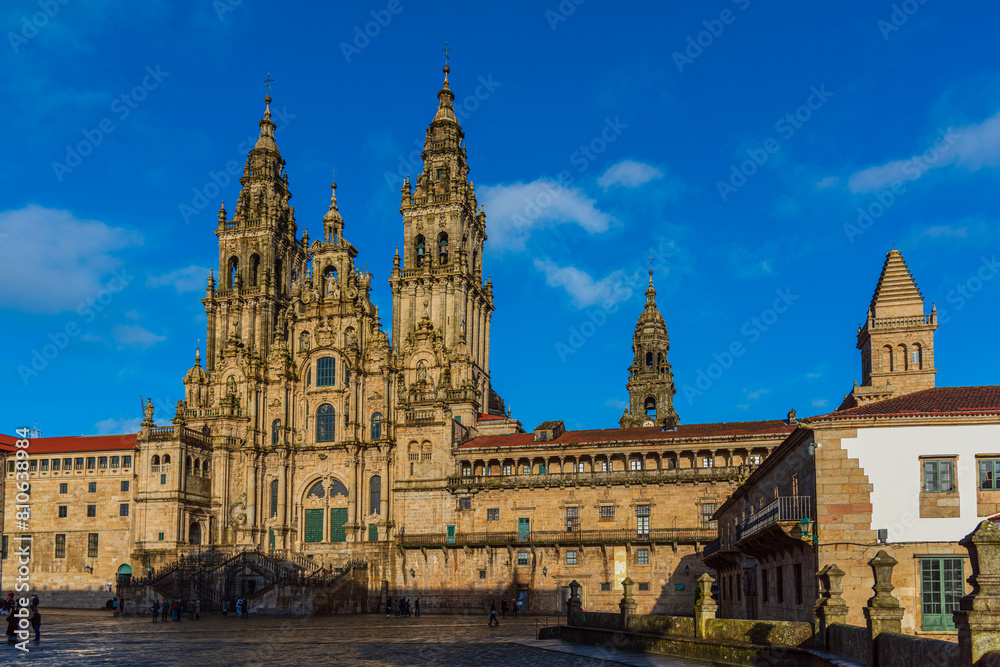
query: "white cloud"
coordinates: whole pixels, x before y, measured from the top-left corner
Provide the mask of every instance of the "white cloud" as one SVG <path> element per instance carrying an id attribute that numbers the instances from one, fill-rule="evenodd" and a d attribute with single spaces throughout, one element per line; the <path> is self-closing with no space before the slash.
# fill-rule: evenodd
<path id="1" fill-rule="evenodd" d="M 195 265 L 187 267 L 156 276 L 149 276 L 146 281 L 147 286 L 152 287 L 172 286 L 179 293 L 205 290 L 210 269 Z"/>
<path id="2" fill-rule="evenodd" d="M 569 223 L 577 224 L 590 234 L 604 233 L 615 219 L 598 209 L 595 201 L 575 186 L 563 186 L 554 181 L 542 178 L 528 183 L 519 182 L 490 186 L 482 186 L 476 190 L 480 200 L 485 206 L 490 227 L 491 248 L 495 250 L 524 250 L 526 241 L 534 230 Z"/>
<path id="3" fill-rule="evenodd" d="M 134 418 L 124 418 L 120 419 L 110 418 L 99 421 L 95 424 L 98 434 L 122 434 L 135 433 L 139 431 L 142 417 L 136 417 Z"/>
<path id="4" fill-rule="evenodd" d="M 827 399 L 819 398 L 821 399 L 816 399 L 812 401 L 812 407 L 823 408 L 827 407 L 829 403 Z"/>
<path id="5" fill-rule="evenodd" d="M 812 373 L 808 373 L 806 374 L 806 378 L 808 378 L 812 379 L 821 377 L 821 374 L 818 372 L 814 372 Z"/>
<path id="6" fill-rule="evenodd" d="M 617 185 L 629 188 L 636 188 L 656 179 L 664 177 L 663 170 L 651 165 L 633 160 L 624 160 L 606 169 L 607 170 L 597 178 L 597 184 L 606 190 L 611 187 Z"/>
<path id="7" fill-rule="evenodd" d="M 146 349 L 158 343 L 166 340 L 166 338 L 155 334 L 149 331 L 140 325 L 123 325 L 119 324 L 112 327 L 112 335 L 116 343 L 121 347 L 128 347 L 140 349 Z"/>
<path id="8" fill-rule="evenodd" d="M 633 286 L 637 284 L 639 274 L 629 275 L 623 270 L 617 270 L 597 281 L 587 272 L 572 266 L 560 266 L 548 259 L 536 259 L 534 262 L 535 268 L 545 273 L 547 285 L 554 287 L 562 287 L 570 296 L 575 306 L 582 308 L 600 303 L 605 308 L 625 300 L 631 296 Z"/>
<path id="9" fill-rule="evenodd" d="M 623 410 L 628 409 L 628 402 L 624 400 L 618 399 L 610 399 L 604 403 L 607 406 L 617 408 Z"/>
<path id="10" fill-rule="evenodd" d="M 829 176 L 822 179 L 815 184 L 818 189 L 824 189 L 832 187 L 837 185 L 840 183 L 840 179 L 834 176 Z"/>
<path id="11" fill-rule="evenodd" d="M 765 394 L 769 393 L 769 390 L 762 388 L 754 391 L 748 392 L 745 388 L 744 392 L 748 400 L 756 400 Z"/>
<path id="12" fill-rule="evenodd" d="M 922 234 L 931 238 L 953 237 L 954 238 L 968 238 L 968 226 L 957 227 L 950 225 L 943 225 L 941 226 L 932 226 L 925 230 Z"/>
<path id="13" fill-rule="evenodd" d="M 897 181 L 902 182 L 917 180 L 930 170 L 950 166 L 960 166 L 972 172 L 984 167 L 1000 167 L 1000 111 L 981 123 L 939 131 L 927 149 L 906 159 L 893 160 L 852 173 L 848 181 L 848 188 L 855 193 L 867 193 L 886 187 Z"/>
<path id="14" fill-rule="evenodd" d="M 755 256 L 745 249 L 740 247 L 732 249 L 729 255 L 730 264 L 734 272 L 741 278 L 756 278 L 769 275 L 774 275 L 773 259 L 768 257 Z"/>
<path id="15" fill-rule="evenodd" d="M 49 314 L 75 310 L 92 298 L 98 298 L 109 285 L 116 291 L 129 282 L 127 269 L 123 269 L 119 278 L 112 273 L 123 266 L 122 261 L 113 255 L 113 251 L 141 244 L 141 236 L 131 230 L 112 227 L 100 221 L 77 219 L 71 212 L 30 205 L 22 209 L 0 212 L 0 281 L 5 287 L 0 293 L 0 306 L 30 312 Z"/>

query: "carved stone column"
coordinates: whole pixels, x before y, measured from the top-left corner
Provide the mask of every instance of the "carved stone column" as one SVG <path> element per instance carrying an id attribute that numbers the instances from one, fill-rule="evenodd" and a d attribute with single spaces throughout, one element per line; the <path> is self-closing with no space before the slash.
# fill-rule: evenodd
<path id="1" fill-rule="evenodd" d="M 575 625 L 574 619 L 574 615 L 582 610 L 582 599 L 580 595 L 581 586 L 575 579 L 569 584 L 570 592 L 570 596 L 567 602 L 567 625 Z"/>
<path id="2" fill-rule="evenodd" d="M 814 610 L 817 620 L 817 631 L 826 639 L 826 628 L 835 623 L 846 624 L 849 607 L 842 597 L 841 581 L 845 573 L 834 564 L 823 567 L 816 575 L 819 581 L 820 593 Z"/>
<path id="3" fill-rule="evenodd" d="M 968 579 L 973 588 L 972 592 L 959 601 L 960 611 L 955 612 L 954 619 L 958 630 L 959 664 L 964 667 L 977 664 L 987 652 L 1000 648 L 1000 528 L 986 519 L 959 543 L 969 551 L 972 574 Z"/>
<path id="4" fill-rule="evenodd" d="M 389 494 L 390 454 L 386 452 L 381 470 L 381 483 L 382 487 L 380 491 L 380 512 L 382 520 L 388 526 L 389 518 Z M 388 527 L 386 530 L 386 539 L 388 539 Z"/>
<path id="5" fill-rule="evenodd" d="M 868 629 L 873 640 L 882 632 L 901 633 L 901 621 L 905 610 L 899 606 L 899 601 L 890 594 L 895 587 L 891 584 L 892 570 L 898 562 L 881 549 L 869 563 L 873 570 L 876 583 L 872 587 L 876 594 L 870 598 L 864 611 Z"/>
<path id="6" fill-rule="evenodd" d="M 629 617 L 635 614 L 637 607 L 636 601 L 632 595 L 632 588 L 635 583 L 628 577 L 622 581 L 623 595 L 622 599 L 619 604 L 620 612 L 620 628 L 627 631 L 629 627 Z"/>
<path id="7" fill-rule="evenodd" d="M 707 635 L 707 621 L 715 619 L 718 607 L 712 596 L 711 590 L 714 580 L 708 573 L 704 573 L 697 579 L 698 589 L 694 606 L 695 638 L 705 638 Z"/>

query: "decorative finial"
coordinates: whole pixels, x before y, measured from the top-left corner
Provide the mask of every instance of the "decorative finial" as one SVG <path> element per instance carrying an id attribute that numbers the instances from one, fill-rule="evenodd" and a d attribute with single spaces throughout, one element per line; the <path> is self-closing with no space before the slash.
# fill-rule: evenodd
<path id="1" fill-rule="evenodd" d="M 448 46 L 448 42 L 446 40 L 445 48 L 440 50 L 445 53 L 446 62 L 445 67 L 448 68 L 448 62 L 450 58 L 449 52 L 454 49 Z M 447 68 L 445 71 L 449 71 Z"/>
<path id="2" fill-rule="evenodd" d="M 195 366 L 200 366 L 200 345 L 196 348 L 195 363 Z M 200 340 L 199 338 L 199 343 L 200 344 Z"/>

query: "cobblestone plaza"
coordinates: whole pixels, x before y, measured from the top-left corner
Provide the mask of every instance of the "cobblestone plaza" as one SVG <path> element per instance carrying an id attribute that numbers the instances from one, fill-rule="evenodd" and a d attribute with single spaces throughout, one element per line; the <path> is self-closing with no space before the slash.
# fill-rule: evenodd
<path id="1" fill-rule="evenodd" d="M 114 618 L 109 613 L 71 610 L 44 611 L 41 643 L 30 642 L 28 654 L 6 644 L 0 644 L 0 665 L 347 665 L 363 667 L 379 665 L 500 665 L 518 667 L 545 664 L 551 667 L 595 667 L 619 664 L 677 666 L 708 664 L 679 659 L 620 653 L 611 648 L 572 646 L 553 641 L 536 641 L 536 626 L 558 622 L 556 618 L 504 618 L 499 627 L 486 627 L 486 616 L 425 615 L 421 617 L 389 618 L 379 615 L 346 615 L 304 618 L 219 616 L 207 615 L 196 621 L 151 623 L 150 616 Z"/>

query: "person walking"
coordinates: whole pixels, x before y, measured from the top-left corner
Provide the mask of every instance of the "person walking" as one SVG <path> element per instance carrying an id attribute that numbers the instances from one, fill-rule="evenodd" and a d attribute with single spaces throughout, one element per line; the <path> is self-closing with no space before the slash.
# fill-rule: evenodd
<path id="1" fill-rule="evenodd" d="M 188 599 L 186 606 L 187 611 L 189 620 L 192 621 L 194 620 L 194 602 Z"/>
<path id="2" fill-rule="evenodd" d="M 166 623 L 168 615 L 170 606 L 167 600 L 165 599 L 162 604 L 161 610 L 162 614 L 162 621 Z"/>
<path id="3" fill-rule="evenodd" d="M 152 622 L 156 623 L 160 614 L 160 604 L 158 600 L 154 600 L 154 602 L 151 608 L 152 614 Z"/>
<path id="4" fill-rule="evenodd" d="M 488 626 L 491 627 L 494 623 L 499 627 L 499 621 L 497 618 L 497 611 L 495 601 L 491 599 L 490 604 L 490 609 L 488 619 Z"/>
<path id="5" fill-rule="evenodd" d="M 194 609 L 195 615 L 195 620 L 200 620 L 200 614 L 201 606 L 200 599 L 199 599 L 195 601 Z"/>
<path id="6" fill-rule="evenodd" d="M 7 618 L 7 623 L 6 634 L 9 644 L 15 643 L 15 635 L 17 622 L 15 617 L 13 608 L 10 608 Z"/>
<path id="7" fill-rule="evenodd" d="M 113 612 L 113 617 L 117 616 L 118 614 L 118 600 L 119 599 L 115 598 L 111 601 L 112 603 L 111 607 Z"/>
<path id="8" fill-rule="evenodd" d="M 507 611 L 508 606 L 507 601 L 506 599 L 502 599 L 501 604 L 501 618 L 505 618 Z"/>
<path id="9" fill-rule="evenodd" d="M 420 616 L 420 608 L 419 599 L 416 599 L 415 602 L 414 606 L 415 616 L 418 617 Z"/>
<path id="10" fill-rule="evenodd" d="M 30 623 L 35 635 L 35 642 L 40 642 L 40 633 L 41 617 L 40 613 L 37 608 L 33 612 L 30 619 Z"/>

